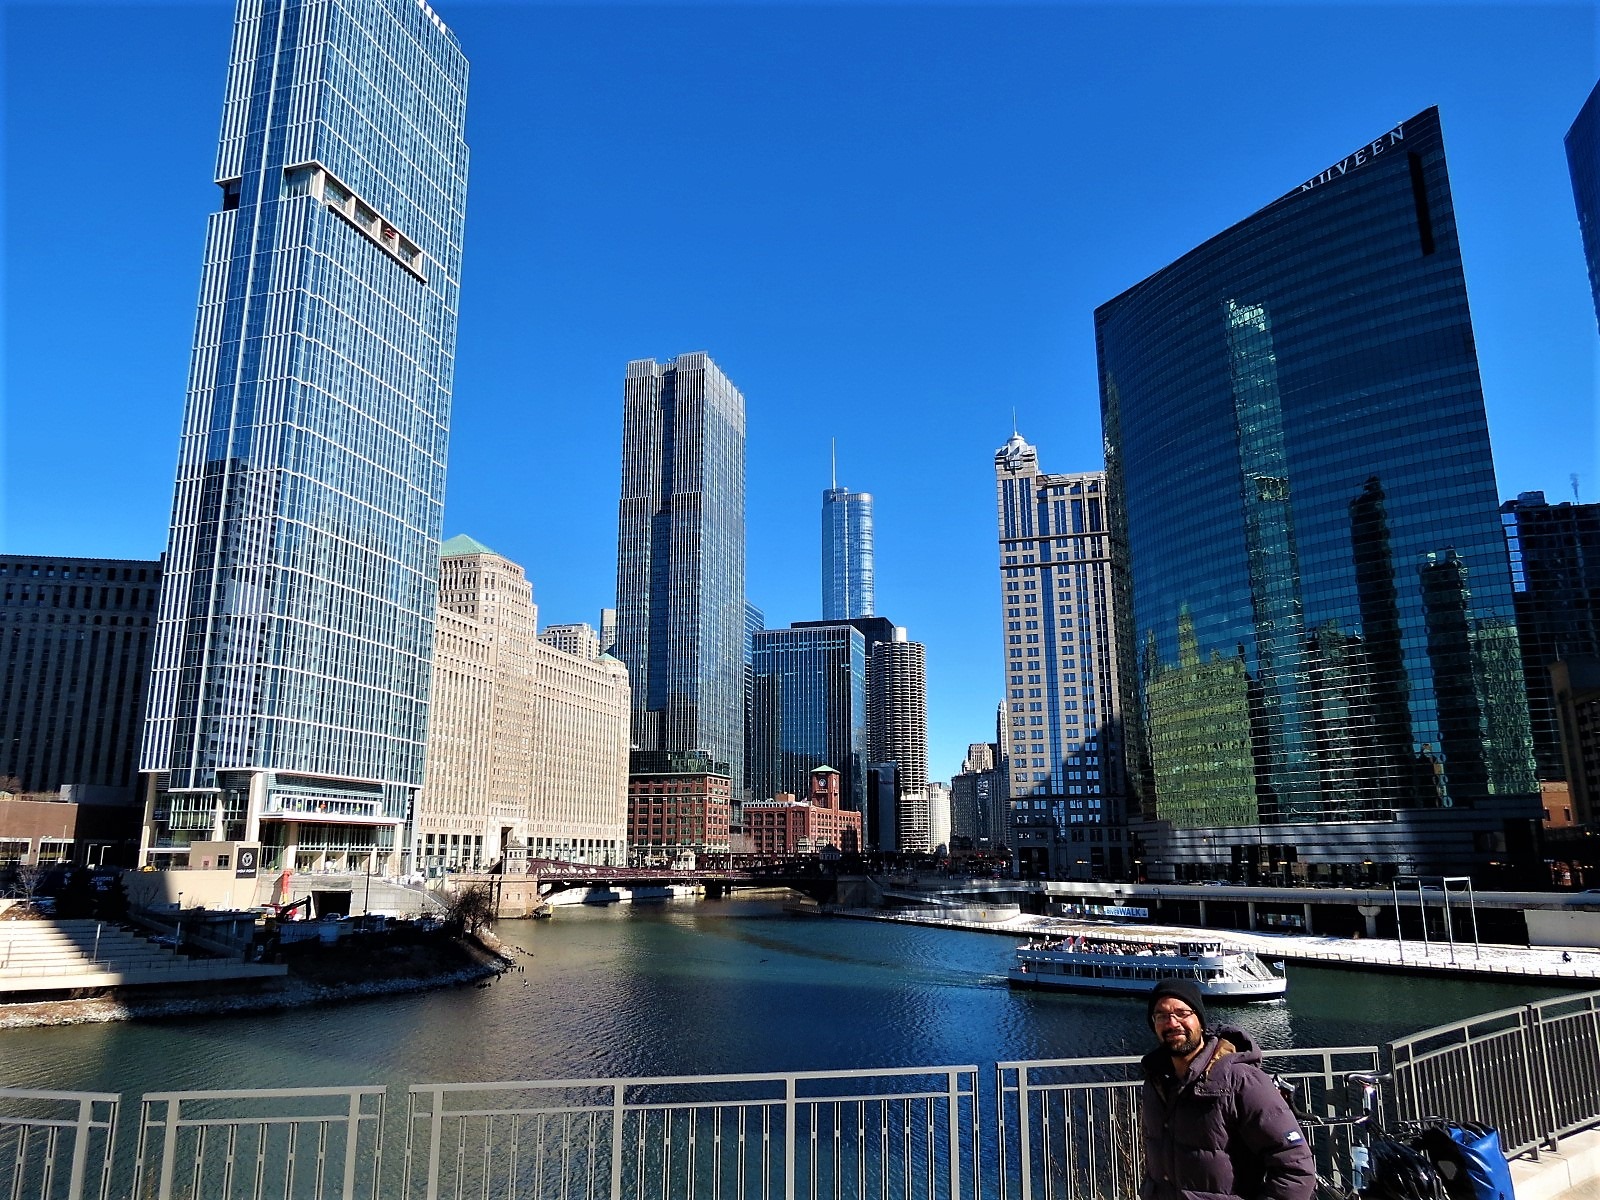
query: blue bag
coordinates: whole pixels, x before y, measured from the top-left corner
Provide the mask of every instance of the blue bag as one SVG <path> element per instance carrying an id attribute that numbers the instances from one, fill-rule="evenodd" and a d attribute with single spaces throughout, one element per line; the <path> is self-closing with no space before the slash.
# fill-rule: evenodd
<path id="1" fill-rule="evenodd" d="M 1509 1163 L 1503 1151 L 1497 1129 L 1474 1123 L 1461 1124 L 1442 1122 L 1430 1126 L 1417 1139 L 1418 1147 L 1432 1162 L 1451 1200 L 1515 1200 Z"/>

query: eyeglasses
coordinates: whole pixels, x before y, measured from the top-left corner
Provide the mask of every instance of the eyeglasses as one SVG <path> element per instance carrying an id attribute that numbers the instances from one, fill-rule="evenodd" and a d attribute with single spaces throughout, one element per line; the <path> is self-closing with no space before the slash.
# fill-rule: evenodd
<path id="1" fill-rule="evenodd" d="M 1156 1012 L 1152 1017 L 1153 1023 L 1159 1024 L 1171 1021 L 1176 1021 L 1180 1023 L 1186 1022 L 1197 1015 L 1191 1010 L 1181 1009 Z"/>

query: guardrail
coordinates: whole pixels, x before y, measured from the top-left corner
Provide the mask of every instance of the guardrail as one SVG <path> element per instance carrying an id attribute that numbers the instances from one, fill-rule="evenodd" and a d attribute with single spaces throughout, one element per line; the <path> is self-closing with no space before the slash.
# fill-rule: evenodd
<path id="1" fill-rule="evenodd" d="M 119 1098 L 114 1094 L 0 1089 L 0 1193 L 50 1200 L 183 1200 L 282 1197 L 286 1200 L 425 1200 L 508 1197 L 533 1200 L 922 1200 L 1124 1200 L 1135 1195 L 1141 1175 L 1139 1059 L 1129 1056 L 997 1063 L 985 1121 L 977 1066 L 955 1066 L 852 1071 L 415 1085 L 408 1089 L 404 1127 L 386 1128 L 384 1086 L 149 1093 L 142 1100 L 132 1170 L 114 1171 Z M 1266 1067 L 1292 1085 L 1303 1111 L 1330 1117 L 1345 1112 L 1348 1073 L 1384 1073 L 1379 1119 L 1446 1116 L 1495 1124 L 1511 1154 L 1532 1154 L 1581 1129 L 1600 1127 L 1600 991 L 1484 1014 L 1387 1045 L 1266 1052 Z M 1324 1178 L 1350 1179 L 1351 1130 L 1336 1125 L 1307 1130 Z"/>

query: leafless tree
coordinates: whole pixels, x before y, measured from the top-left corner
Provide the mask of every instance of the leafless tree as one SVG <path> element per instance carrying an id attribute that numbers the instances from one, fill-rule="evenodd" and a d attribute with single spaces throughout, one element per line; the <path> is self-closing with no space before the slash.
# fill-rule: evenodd
<path id="1" fill-rule="evenodd" d="M 459 924 L 466 934 L 475 934 L 481 929 L 494 923 L 497 918 L 492 890 L 487 886 L 482 884 L 469 884 L 455 893 L 448 911 L 448 919 Z"/>

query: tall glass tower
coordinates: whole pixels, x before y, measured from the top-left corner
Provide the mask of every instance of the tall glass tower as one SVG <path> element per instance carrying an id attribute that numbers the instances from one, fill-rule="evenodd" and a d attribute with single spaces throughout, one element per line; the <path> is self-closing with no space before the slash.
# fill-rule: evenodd
<path id="1" fill-rule="evenodd" d="M 1600 84 L 1596 84 L 1565 137 L 1565 143 L 1597 318 L 1600 322 Z"/>
<path id="2" fill-rule="evenodd" d="M 811 773 L 819 766 L 831 766 L 840 774 L 840 799 L 844 808 L 860 811 L 864 806 L 867 744 L 866 643 L 861 631 L 847 624 L 822 624 L 761 631 L 754 634 L 753 683 L 749 741 L 752 797 L 759 800 L 787 792 L 803 798 L 808 792 Z"/>
<path id="3" fill-rule="evenodd" d="M 872 495 L 834 486 L 823 492 L 822 519 L 822 606 L 824 620 L 843 621 L 874 615 L 874 539 Z"/>
<path id="4" fill-rule="evenodd" d="M 142 761 L 148 775 L 146 856 L 180 858 L 192 841 L 259 841 L 267 867 L 397 866 L 412 797 L 422 783 L 468 160 L 463 134 L 467 63 L 453 35 L 425 3 L 408 0 L 239 0 L 216 169 L 221 204 L 209 220 Z"/>
<path id="5" fill-rule="evenodd" d="M 745 594 L 745 408 L 743 395 L 705 353 L 690 353 L 663 365 L 649 359 L 629 362 L 626 373 L 617 580 L 618 638 L 615 655 L 628 666 L 633 690 L 633 742 L 638 751 L 705 751 L 715 761 L 728 763 L 734 785 L 742 788 L 744 765 L 746 603 Z"/>
<path id="6" fill-rule="evenodd" d="M 1506 547 L 1500 531 L 1489 439 L 1438 112 L 1431 108 L 1391 129 L 1096 310 L 1109 491 L 1110 541 L 1118 578 L 1131 580 L 1131 608 L 1119 608 L 1130 777 L 1141 795 L 1149 861 L 1248 878 L 1384 879 L 1398 873 L 1483 871 L 1525 855 L 1539 811 Z"/>

